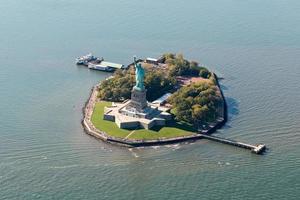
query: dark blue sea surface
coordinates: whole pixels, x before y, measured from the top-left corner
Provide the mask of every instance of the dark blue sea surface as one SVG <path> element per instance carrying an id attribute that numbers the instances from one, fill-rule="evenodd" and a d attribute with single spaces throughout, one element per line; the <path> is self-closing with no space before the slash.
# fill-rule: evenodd
<path id="1" fill-rule="evenodd" d="M 0 2 L 0 189 L 0 199 L 182 199 L 299 199 L 300 192 L 300 1 L 296 0 L 189 0 L 185 1 L 131 0 L 100 0 L 10 0 Z M 204 140 L 193 143 L 136 149 L 120 148 L 97 140 L 85 134 L 80 123 L 82 118 L 81 110 L 89 95 L 91 87 L 110 74 L 92 71 L 74 64 L 75 57 L 91 52 L 109 61 L 126 64 L 131 62 L 133 54 L 142 57 L 156 57 L 165 52 L 183 53 L 188 59 L 197 60 L 224 78 L 221 83 L 229 108 L 229 122 L 216 135 L 250 143 L 266 143 L 269 149 L 264 156 L 252 154 L 247 150 Z"/>

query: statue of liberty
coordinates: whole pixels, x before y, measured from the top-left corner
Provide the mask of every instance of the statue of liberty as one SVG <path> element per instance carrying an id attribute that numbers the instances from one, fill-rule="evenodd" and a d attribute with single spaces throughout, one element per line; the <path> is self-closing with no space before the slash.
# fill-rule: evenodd
<path id="1" fill-rule="evenodd" d="M 144 80 L 145 72 L 143 68 L 140 63 L 137 63 L 136 58 L 134 55 L 135 74 L 136 80 L 136 86 L 135 84 L 134 89 L 136 89 L 140 91 L 144 90 L 145 89 L 144 86 Z"/>

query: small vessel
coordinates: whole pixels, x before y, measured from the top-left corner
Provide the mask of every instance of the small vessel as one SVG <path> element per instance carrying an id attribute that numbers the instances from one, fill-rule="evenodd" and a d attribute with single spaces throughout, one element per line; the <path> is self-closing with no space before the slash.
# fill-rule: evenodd
<path id="1" fill-rule="evenodd" d="M 87 66 L 89 62 L 98 60 L 98 58 L 94 56 L 90 53 L 89 54 L 76 58 L 76 64 L 79 65 L 85 65 Z"/>

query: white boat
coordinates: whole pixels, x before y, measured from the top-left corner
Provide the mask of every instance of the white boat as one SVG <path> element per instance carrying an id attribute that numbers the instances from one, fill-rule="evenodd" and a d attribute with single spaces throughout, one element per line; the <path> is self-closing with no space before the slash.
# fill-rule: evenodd
<path id="1" fill-rule="evenodd" d="M 94 56 L 90 53 L 84 56 L 78 57 L 76 60 L 76 64 L 81 65 L 88 65 L 88 61 L 89 62 L 99 59 L 98 58 Z"/>

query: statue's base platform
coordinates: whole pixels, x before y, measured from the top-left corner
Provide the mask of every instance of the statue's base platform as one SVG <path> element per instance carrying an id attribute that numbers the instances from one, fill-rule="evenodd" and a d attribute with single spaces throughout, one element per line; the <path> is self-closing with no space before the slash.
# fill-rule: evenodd
<path id="1" fill-rule="evenodd" d="M 113 103 L 113 105 L 105 108 L 104 115 L 105 120 L 113 121 L 117 124 L 119 128 L 130 129 L 141 128 L 150 129 L 155 126 L 161 126 L 165 125 L 166 121 L 171 119 L 171 114 L 167 112 L 169 108 L 159 106 L 155 106 L 149 103 L 142 109 L 137 109 L 132 106 L 131 99 L 127 101 L 122 103 Z"/>

